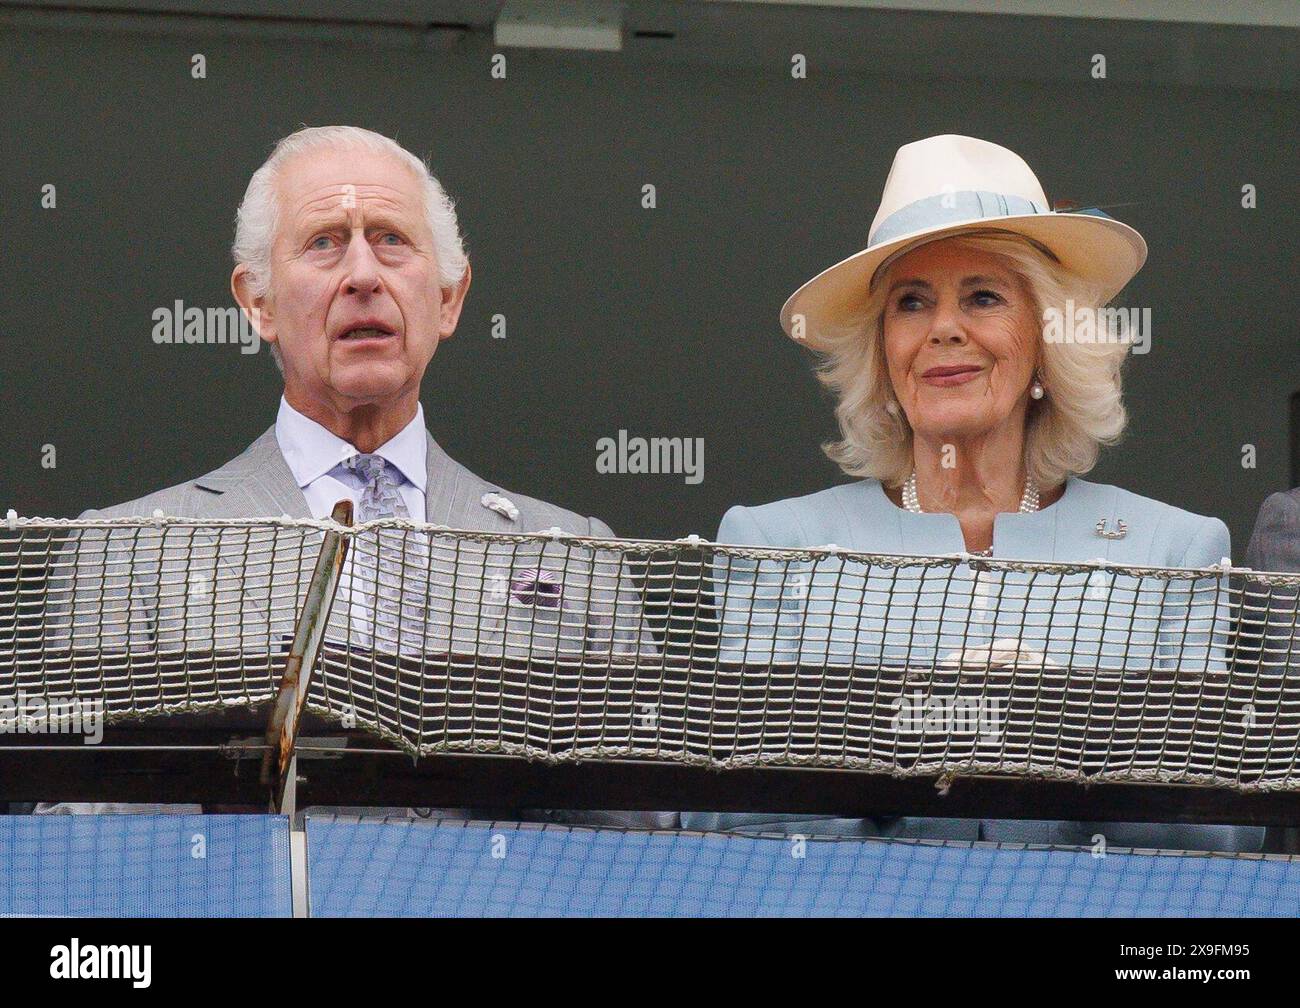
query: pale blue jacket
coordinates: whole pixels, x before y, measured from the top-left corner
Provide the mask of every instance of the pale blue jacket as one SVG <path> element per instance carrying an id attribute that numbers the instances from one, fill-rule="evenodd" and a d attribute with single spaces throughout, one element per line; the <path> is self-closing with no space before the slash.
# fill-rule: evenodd
<path id="1" fill-rule="evenodd" d="M 1006 639 L 1069 668 L 1182 668 L 1193 672 L 1226 668 L 1227 598 L 1219 579 L 1137 577 L 1085 570 L 1065 575 L 1036 572 L 975 572 L 963 565 L 889 567 L 824 559 L 811 563 L 757 563 L 733 558 L 714 570 L 719 584 L 724 584 L 722 659 L 730 661 L 927 666 L 934 660 Z M 1229 559 L 1229 533 L 1222 521 L 1184 511 L 1116 488 L 1071 478 L 1057 503 L 1031 514 L 1000 514 L 995 520 L 993 552 L 998 559 L 1070 562 L 1100 561 L 1117 566 L 1204 567 Z M 965 552 L 959 521 L 952 514 L 907 512 L 888 499 L 878 481 L 868 480 L 757 507 L 732 507 L 717 534 L 720 543 L 786 547 L 836 546 L 855 552 L 937 556 Z M 1124 526 L 1122 539 L 1099 535 L 1099 521 L 1112 533 Z"/>
<path id="2" fill-rule="evenodd" d="M 1225 644 L 1229 615 L 1221 579 L 1114 576 L 1087 570 L 1072 574 L 974 572 L 964 565 L 868 567 L 835 559 L 799 564 L 720 557 L 715 568 L 723 628 L 721 660 L 808 665 L 928 667 L 933 660 L 1010 638 L 1059 665 L 1074 668 L 1226 668 Z M 1220 519 L 1197 515 L 1114 487 L 1071 478 L 1060 500 L 1032 514 L 999 514 L 994 522 L 993 553 L 996 558 L 1199 569 L 1230 558 L 1229 531 Z M 837 547 L 870 554 L 942 556 L 966 551 L 960 525 L 953 514 L 909 512 L 892 503 L 877 480 L 866 480 L 755 507 L 732 506 L 722 521 L 716 541 L 725 544 L 784 547 Z M 1088 843 L 1100 832 L 1110 845 L 1216 850 L 1260 850 L 1263 830 L 1235 827 L 911 819 L 855 820 L 684 813 L 684 828 L 942 837 L 1048 843 Z M 1097 527 L 1113 532 L 1125 528 L 1122 538 L 1102 536 Z"/>

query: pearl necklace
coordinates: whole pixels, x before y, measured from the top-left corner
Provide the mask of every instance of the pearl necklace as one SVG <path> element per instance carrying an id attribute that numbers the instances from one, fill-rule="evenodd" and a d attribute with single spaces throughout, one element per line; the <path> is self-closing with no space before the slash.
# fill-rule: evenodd
<path id="1" fill-rule="evenodd" d="M 1036 483 L 1031 477 L 1027 476 L 1021 500 L 1017 512 L 1023 514 L 1039 511 L 1039 490 Z M 902 490 L 902 500 L 904 508 L 909 511 L 917 514 L 924 513 L 919 504 L 917 489 L 916 474 L 914 470 L 904 484 Z"/>

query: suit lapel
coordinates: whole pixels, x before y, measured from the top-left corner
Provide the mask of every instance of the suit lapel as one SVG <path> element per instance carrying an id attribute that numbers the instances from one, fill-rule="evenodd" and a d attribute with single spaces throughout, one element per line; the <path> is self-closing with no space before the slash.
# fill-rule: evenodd
<path id="1" fill-rule="evenodd" d="M 426 522 L 454 527 L 475 527 L 465 523 L 476 516 L 470 505 L 478 506 L 478 502 L 467 502 L 465 498 L 467 491 L 467 471 L 447 455 L 430 433 L 426 431 L 427 445 Z"/>
<path id="2" fill-rule="evenodd" d="M 206 517 L 233 518 L 279 517 L 286 514 L 294 518 L 312 518 L 304 495 L 285 462 L 272 426 L 255 441 L 240 455 L 215 471 L 195 480 L 195 486 L 218 493 L 206 510 Z"/>
<path id="3" fill-rule="evenodd" d="M 219 519 L 278 518 L 286 514 L 293 518 L 312 518 L 306 500 L 285 462 L 272 426 L 238 456 L 218 469 L 195 480 L 196 487 L 212 492 L 200 517 Z M 239 577 L 245 623 L 256 628 L 263 621 L 273 572 L 276 579 L 294 577 L 299 598 L 305 593 L 314 564 L 316 550 L 295 548 L 298 534 L 267 529 L 221 537 L 230 545 L 218 553 L 218 563 Z M 246 569 L 246 550 L 265 550 L 285 548 L 284 558 L 263 569 Z M 215 542 L 219 535 L 211 530 L 200 534 L 202 538 Z M 289 609 L 288 625 L 292 626 L 292 613 Z"/>
<path id="4" fill-rule="evenodd" d="M 203 510 L 203 517 L 224 518 L 278 517 L 285 514 L 295 518 L 312 518 L 304 495 L 285 462 L 272 426 L 237 457 L 216 470 L 195 480 L 195 486 L 217 493 Z M 445 452 L 426 429 L 426 521 L 456 527 L 476 519 L 481 508 L 478 500 L 470 500 L 472 487 L 469 473 Z"/>

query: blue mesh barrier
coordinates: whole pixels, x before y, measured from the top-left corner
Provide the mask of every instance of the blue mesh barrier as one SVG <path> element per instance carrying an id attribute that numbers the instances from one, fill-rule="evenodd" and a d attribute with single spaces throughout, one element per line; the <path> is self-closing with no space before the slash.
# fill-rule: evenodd
<path id="1" fill-rule="evenodd" d="M 868 840 L 808 841 L 801 847 L 789 839 L 488 824 L 337 820 L 308 816 L 308 870 L 312 916 L 997 916 L 1300 916 L 1300 860 L 1237 856 L 1109 853 L 1097 858 L 1090 851 Z"/>
<path id="2" fill-rule="evenodd" d="M 287 819 L 276 816 L 234 815 L 66 815 L 0 816 L 0 915 L 140 917 L 206 916 L 217 917 L 289 916 L 291 909 Z"/>

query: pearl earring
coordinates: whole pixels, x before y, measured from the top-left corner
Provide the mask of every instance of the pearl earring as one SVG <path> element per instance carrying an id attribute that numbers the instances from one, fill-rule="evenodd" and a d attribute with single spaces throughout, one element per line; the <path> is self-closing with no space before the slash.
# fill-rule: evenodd
<path id="1" fill-rule="evenodd" d="M 898 404 L 892 400 L 889 400 L 885 405 L 885 410 L 892 416 L 897 417 L 899 410 Z"/>
<path id="2" fill-rule="evenodd" d="M 1035 375 L 1029 391 L 1031 398 L 1035 400 L 1040 400 L 1044 398 L 1045 390 L 1039 378 Z"/>

